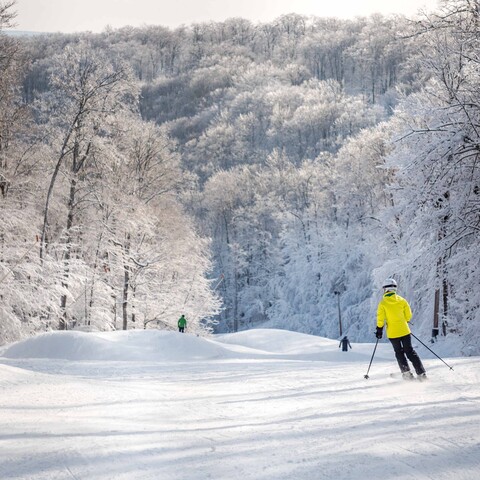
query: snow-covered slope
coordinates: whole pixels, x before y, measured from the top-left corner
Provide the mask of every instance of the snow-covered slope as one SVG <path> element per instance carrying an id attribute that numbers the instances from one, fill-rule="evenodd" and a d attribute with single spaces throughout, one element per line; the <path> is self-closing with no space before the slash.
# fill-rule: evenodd
<path id="1" fill-rule="evenodd" d="M 0 479 L 26 480 L 84 479 L 89 480 L 224 480 L 396 479 L 477 480 L 480 476 L 480 360 L 476 358 L 446 358 L 453 372 L 421 346 L 417 347 L 431 377 L 427 383 L 401 381 L 388 375 L 397 369 L 390 344 L 379 343 L 368 381 L 364 379 L 374 344 L 355 344 L 349 353 L 340 350 L 336 341 L 281 330 L 252 330 L 247 332 L 203 338 L 174 332 L 146 331 L 98 333 L 66 332 L 50 333 L 0 348 Z M 438 345 L 439 350 L 448 350 L 445 345 Z"/>

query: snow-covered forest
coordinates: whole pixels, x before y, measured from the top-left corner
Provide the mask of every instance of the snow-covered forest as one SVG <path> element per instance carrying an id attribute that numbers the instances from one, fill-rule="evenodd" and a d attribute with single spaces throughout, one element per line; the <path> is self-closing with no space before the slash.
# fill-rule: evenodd
<path id="1" fill-rule="evenodd" d="M 52 329 L 92 328 L 97 330 L 171 328 L 183 312 L 189 320 L 190 332 L 230 332 L 257 327 L 282 328 L 334 338 L 346 332 L 353 341 L 371 341 L 381 281 L 393 276 L 412 305 L 415 330 L 428 340 L 438 327 L 438 340 L 454 339 L 462 355 L 480 355 L 480 6 L 476 0 L 442 0 L 436 12 L 425 12 L 414 18 L 374 16 L 352 20 L 285 15 L 270 23 L 255 23 L 239 18 L 172 29 L 161 26 L 106 28 L 103 33 L 10 36 L 7 31 L 15 22 L 15 1 L 0 0 L 0 344 Z"/>

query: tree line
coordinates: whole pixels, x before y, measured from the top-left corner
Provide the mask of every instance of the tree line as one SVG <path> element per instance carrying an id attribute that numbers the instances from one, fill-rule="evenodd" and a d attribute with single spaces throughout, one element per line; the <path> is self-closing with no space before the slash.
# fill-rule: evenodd
<path id="1" fill-rule="evenodd" d="M 133 322 L 167 322 L 181 304 L 198 322 L 213 318 L 218 332 L 263 325 L 281 327 L 333 337 L 339 336 L 337 310 L 340 304 L 344 329 L 353 340 L 369 340 L 379 282 L 392 275 L 413 299 L 419 328 L 428 336 L 433 326 L 445 334 L 462 335 L 464 353 L 473 352 L 479 323 L 478 262 L 479 195 L 478 154 L 478 6 L 471 0 L 447 0 L 436 11 L 411 18 L 378 15 L 352 20 L 325 19 L 291 14 L 262 25 L 239 18 L 170 29 L 161 26 L 127 27 L 98 34 L 53 34 L 17 39 L 1 34 L 1 50 L 15 60 L 7 69 L 9 99 L 2 95 L 2 112 L 10 111 L 1 128 L 2 148 L 2 208 L 9 220 L 3 225 L 1 266 L 13 271 L 6 279 L 12 286 L 4 310 L 12 325 L 44 325 L 55 318 L 65 327 L 73 322 L 99 322 L 103 329 L 118 317 L 125 327 Z M 39 237 L 31 252 L 12 269 L 22 254 L 21 239 Z M 3 26 L 8 25 L 13 6 L 3 3 Z M 224 279 L 215 293 L 212 287 L 220 277 Z"/>

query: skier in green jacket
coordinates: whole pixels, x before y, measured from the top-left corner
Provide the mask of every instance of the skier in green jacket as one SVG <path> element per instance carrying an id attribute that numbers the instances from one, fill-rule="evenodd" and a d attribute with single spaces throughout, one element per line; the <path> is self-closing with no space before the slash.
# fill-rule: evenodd
<path id="1" fill-rule="evenodd" d="M 184 333 L 185 328 L 187 324 L 186 318 L 185 318 L 184 314 L 182 314 L 178 321 L 178 328 L 180 333 Z"/>

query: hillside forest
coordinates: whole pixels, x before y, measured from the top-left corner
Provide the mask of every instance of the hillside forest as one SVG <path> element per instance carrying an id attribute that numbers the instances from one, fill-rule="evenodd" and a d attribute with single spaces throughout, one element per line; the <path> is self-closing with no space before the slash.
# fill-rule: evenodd
<path id="1" fill-rule="evenodd" d="M 373 341 L 376 309 L 384 278 L 395 277 L 401 294 L 412 304 L 414 331 L 427 340 L 457 342 L 461 355 L 480 355 L 480 6 L 476 0 L 442 0 L 435 12 L 421 12 L 414 18 L 375 15 L 347 20 L 287 14 L 269 23 L 254 23 L 241 18 L 169 28 L 159 25 L 113 29 L 107 26 L 102 33 L 12 35 L 16 12 L 15 1 L 0 0 L 0 344 L 52 329 L 174 329 L 179 315 L 186 314 L 190 333 L 230 332 L 258 327 L 281 328 L 333 338 L 347 333 L 351 341 Z"/>

